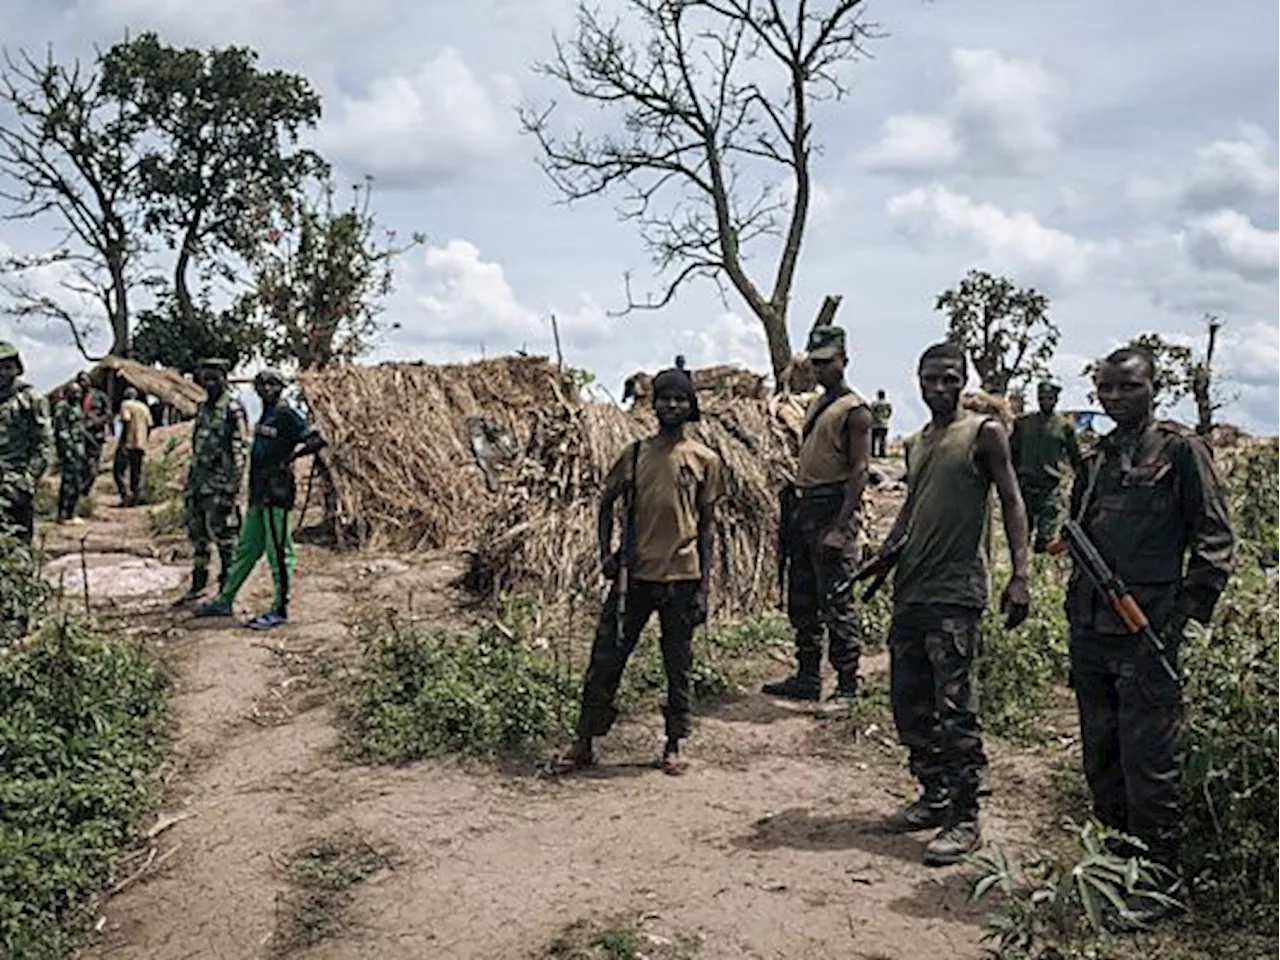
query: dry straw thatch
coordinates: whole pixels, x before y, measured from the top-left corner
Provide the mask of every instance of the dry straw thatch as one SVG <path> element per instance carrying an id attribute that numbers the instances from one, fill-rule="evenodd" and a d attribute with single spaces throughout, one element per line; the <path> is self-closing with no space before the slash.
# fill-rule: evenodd
<path id="1" fill-rule="evenodd" d="M 194 417 L 197 407 L 205 398 L 205 391 L 197 384 L 176 371 L 165 367 L 149 366 L 127 358 L 107 354 L 89 372 L 90 381 L 97 387 L 110 393 L 114 401 L 118 401 L 125 385 L 131 385 L 144 395 L 156 397 L 173 408 L 185 418 Z M 50 393 L 61 391 L 73 381 L 66 381 Z"/>

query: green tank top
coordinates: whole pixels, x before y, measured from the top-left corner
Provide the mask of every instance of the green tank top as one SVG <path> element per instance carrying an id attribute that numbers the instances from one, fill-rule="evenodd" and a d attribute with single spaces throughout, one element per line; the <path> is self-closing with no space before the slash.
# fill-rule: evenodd
<path id="1" fill-rule="evenodd" d="M 923 430 L 906 440 L 908 489 L 914 496 L 906 541 L 894 573 L 894 607 L 910 604 L 944 604 L 984 609 L 989 597 L 988 546 L 990 481 L 975 462 L 974 455 L 979 432 L 987 417 L 966 414 L 941 431 Z"/>

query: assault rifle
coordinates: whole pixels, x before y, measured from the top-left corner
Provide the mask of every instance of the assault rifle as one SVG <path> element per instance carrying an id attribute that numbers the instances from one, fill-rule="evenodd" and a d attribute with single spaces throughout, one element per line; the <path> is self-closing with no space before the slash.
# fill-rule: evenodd
<path id="1" fill-rule="evenodd" d="M 898 562 L 905 544 L 905 536 L 889 545 L 879 554 L 853 574 L 852 581 L 856 583 L 870 578 L 872 581 L 862 593 L 862 602 L 869 602 L 883 585 Z"/>
<path id="2" fill-rule="evenodd" d="M 790 563 L 790 545 L 789 534 L 796 502 L 796 490 L 793 482 L 787 481 L 779 491 L 779 520 L 777 542 L 777 581 L 779 597 L 779 609 L 785 609 L 787 604 L 787 581 Z"/>
<path id="3" fill-rule="evenodd" d="M 630 568 L 633 561 L 635 545 L 635 495 L 640 441 L 635 441 L 631 451 L 631 466 L 630 477 L 624 492 L 622 537 L 618 557 L 618 566 L 616 583 L 617 599 L 615 625 L 617 643 L 621 644 L 624 634 L 625 621 L 627 612 L 630 575 Z"/>
<path id="4" fill-rule="evenodd" d="M 1069 553 L 1074 562 L 1103 596 L 1126 627 L 1150 646 L 1156 655 L 1162 670 L 1176 683 L 1181 683 L 1181 678 L 1168 659 L 1166 648 L 1127 585 L 1108 565 L 1079 523 L 1071 519 L 1065 526 L 1062 537 L 1049 545 L 1049 553 L 1056 555 Z"/>

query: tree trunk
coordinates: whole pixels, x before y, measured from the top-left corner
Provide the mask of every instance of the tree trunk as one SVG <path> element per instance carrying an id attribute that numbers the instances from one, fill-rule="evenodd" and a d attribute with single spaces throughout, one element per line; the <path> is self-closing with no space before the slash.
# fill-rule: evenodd
<path id="1" fill-rule="evenodd" d="M 767 307 L 760 312 L 758 317 L 764 328 L 769 351 L 771 365 L 775 383 L 780 383 L 781 377 L 791 360 L 792 351 L 784 312 L 771 307 Z"/>
<path id="2" fill-rule="evenodd" d="M 1222 324 L 1217 319 L 1210 319 L 1208 323 L 1208 340 L 1205 358 L 1203 362 L 1195 366 L 1192 376 L 1192 391 L 1197 409 L 1197 433 L 1202 436 L 1207 436 L 1213 427 L 1214 406 L 1212 402 L 1212 380 L 1211 365 L 1218 332 Z"/>

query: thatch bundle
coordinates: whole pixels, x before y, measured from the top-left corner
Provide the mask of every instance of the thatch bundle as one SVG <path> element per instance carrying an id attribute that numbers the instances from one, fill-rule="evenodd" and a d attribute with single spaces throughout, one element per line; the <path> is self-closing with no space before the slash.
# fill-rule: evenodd
<path id="1" fill-rule="evenodd" d="M 770 392 L 762 375 L 731 365 L 719 365 L 688 371 L 700 396 L 709 400 L 734 398 L 759 400 L 765 398 Z M 638 405 L 645 405 L 651 401 L 653 376 L 645 372 L 639 372 L 627 379 L 623 398 L 634 398 Z"/>
<path id="2" fill-rule="evenodd" d="M 347 366 L 303 374 L 299 380 L 310 411 L 331 446 L 323 453 L 336 529 L 361 544 L 402 550 L 474 543 L 496 503 L 491 489 L 509 469 L 510 453 L 525 450 L 539 420 L 576 401 L 572 385 L 545 357 L 506 357 L 461 365 L 387 364 L 375 367 Z"/>
<path id="3" fill-rule="evenodd" d="M 92 384 L 110 395 L 114 403 L 118 403 L 125 386 L 132 385 L 143 395 L 156 397 L 186 418 L 194 417 L 197 406 L 206 398 L 204 389 L 175 370 L 157 366 L 149 366 L 127 358 L 107 354 L 88 373 Z M 68 381 L 55 388 L 51 393 L 61 391 L 73 381 Z"/>

